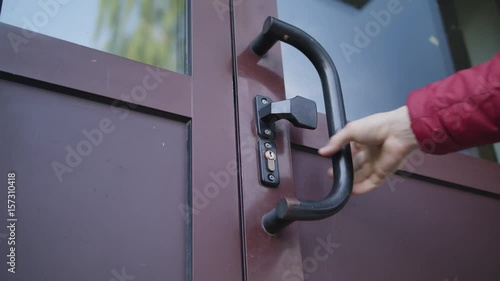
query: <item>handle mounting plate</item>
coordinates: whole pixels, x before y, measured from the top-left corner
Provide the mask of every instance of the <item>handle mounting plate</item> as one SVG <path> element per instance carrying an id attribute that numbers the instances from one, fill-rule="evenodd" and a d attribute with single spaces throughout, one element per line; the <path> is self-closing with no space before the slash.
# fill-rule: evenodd
<path id="1" fill-rule="evenodd" d="M 256 125 L 257 129 L 257 133 L 260 138 L 272 140 L 275 138 L 275 126 L 274 122 L 269 122 L 271 123 L 265 122 L 263 121 L 260 115 L 260 110 L 265 107 L 269 105 L 273 102 L 271 98 L 266 97 L 264 96 L 258 95 L 255 97 Z"/>

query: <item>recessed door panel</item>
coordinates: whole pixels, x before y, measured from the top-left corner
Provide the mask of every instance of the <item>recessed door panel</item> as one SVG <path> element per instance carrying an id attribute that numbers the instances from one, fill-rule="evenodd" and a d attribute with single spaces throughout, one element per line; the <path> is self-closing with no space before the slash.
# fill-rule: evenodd
<path id="1" fill-rule="evenodd" d="M 299 226 L 301 239 L 304 280 L 442 280 L 497 280 L 500 276 L 500 245 L 497 241 L 500 234 L 500 227 L 497 222 L 497 217 L 500 213 L 500 200 L 483 194 L 479 194 L 408 178 L 396 176 L 374 191 L 366 195 L 352 197 L 348 204 L 340 213 L 326 220 L 313 222 L 300 222 Z M 297 195 L 302 199 L 318 199 L 327 194 L 331 181 L 324 172 L 331 165 L 329 160 L 308 152 L 293 150 L 293 164 Z M 292 279 L 293 271 L 286 275 Z M 312 162 L 315 169 L 310 169 Z"/>
<path id="2" fill-rule="evenodd" d="M 5 118 L 0 119 L 1 136 L 0 169 L 5 178 L 10 171 L 16 174 L 16 195 L 17 271 L 14 275 L 3 269 L 0 274 L 2 280 L 110 280 L 119 276 L 132 276 L 142 280 L 186 280 L 186 273 L 189 225 L 186 221 L 188 214 L 179 211 L 179 205 L 187 205 L 188 183 L 188 125 L 184 122 L 122 108 L 115 108 L 111 105 L 2 80 L 0 86 L 1 112 Z M 2 200 L 2 221 L 6 221 L 7 200 Z M 2 254 L 8 252 L 7 241 L 2 239 L 0 246 Z M 7 264 L 6 253 L 0 256 L 1 264 Z"/>

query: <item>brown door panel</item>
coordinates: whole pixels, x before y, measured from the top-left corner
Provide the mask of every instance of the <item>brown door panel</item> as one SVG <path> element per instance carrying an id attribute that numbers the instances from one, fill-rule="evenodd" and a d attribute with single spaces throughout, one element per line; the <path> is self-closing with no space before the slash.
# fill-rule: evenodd
<path id="1" fill-rule="evenodd" d="M 188 225 L 178 209 L 178 204 L 186 204 L 189 153 L 187 143 L 189 126 L 183 122 L 132 111 L 113 113 L 109 105 L 2 80 L 0 84 L 1 111 L 4 117 L 0 121 L 2 147 L 0 169 L 4 173 L 15 171 L 17 179 L 17 233 L 18 249 L 16 253 L 19 258 L 17 273 L 12 275 L 5 270 L 1 271 L 2 280 L 67 280 L 108 280 L 117 274 L 137 277 L 144 280 L 185 280 L 185 274 Z M 3 264 L 7 264 L 7 256 L 2 254 L 0 260 Z M 7 243 L 1 243 L 2 252 L 7 253 Z M 3 201 L 2 212 L 6 206 Z"/>
<path id="2" fill-rule="evenodd" d="M 497 218 L 500 213 L 500 199 L 408 178 L 398 178 L 398 189 L 385 184 L 369 194 L 361 196 L 352 196 L 348 204 L 340 213 L 326 220 L 313 222 L 300 222 L 299 226 L 303 263 L 294 267 L 303 266 L 304 280 L 454 280 L 455 276 L 462 280 L 497 280 L 500 276 L 500 246 L 497 242 L 500 232 L 500 227 Z M 331 181 L 326 175 L 326 171 L 331 164 L 329 160 L 305 151 L 293 150 L 293 166 L 297 195 L 302 199 L 319 199 L 328 192 Z M 285 275 L 292 280 L 294 272 Z"/>

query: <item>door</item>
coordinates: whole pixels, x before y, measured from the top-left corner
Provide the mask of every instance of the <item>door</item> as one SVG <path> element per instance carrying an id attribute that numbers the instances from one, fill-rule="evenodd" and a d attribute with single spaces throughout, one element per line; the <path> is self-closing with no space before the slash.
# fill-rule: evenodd
<path id="1" fill-rule="evenodd" d="M 7 1 L 0 1 L 0 113 L 0 169 L 3 180 L 0 204 L 2 225 L 0 229 L 0 280 L 240 280 L 242 275 L 239 206 L 236 170 L 235 119 L 231 62 L 230 22 L 228 13 L 206 1 L 69 1 Z"/>
<path id="2" fill-rule="evenodd" d="M 317 149 L 327 142 L 328 134 L 318 73 L 306 57 L 285 43 L 277 44 L 260 58 L 248 46 L 259 35 L 266 17 L 274 16 L 305 30 L 325 47 L 337 66 L 344 94 L 347 117 L 352 120 L 377 112 L 393 109 L 404 104 L 409 91 L 453 73 L 450 56 L 436 1 L 392 1 L 387 0 L 357 1 L 256 1 L 234 2 L 234 19 L 240 147 L 253 146 L 263 137 L 258 135 L 256 125 L 255 95 L 261 95 L 278 102 L 299 94 L 318 103 L 318 128 L 312 131 L 296 128 L 284 120 L 276 123 L 274 144 L 279 165 L 279 187 L 265 187 L 260 180 L 260 166 L 250 157 L 241 156 L 244 232 L 244 251 L 247 280 L 455 280 L 498 280 L 500 276 L 500 252 L 498 216 L 500 212 L 500 168 L 497 164 L 459 154 L 438 157 L 416 153 L 411 155 L 400 170 L 380 187 L 367 195 L 351 197 L 344 209 L 332 217 L 323 220 L 293 223 L 274 236 L 267 234 L 262 227 L 263 216 L 276 207 L 277 201 L 282 197 L 316 200 L 323 198 L 331 190 L 332 180 L 325 175 L 332 162 L 317 155 Z M 258 160 L 264 150 L 256 149 L 256 156 Z M 287 41 L 289 37 L 286 31 L 280 40 Z"/>

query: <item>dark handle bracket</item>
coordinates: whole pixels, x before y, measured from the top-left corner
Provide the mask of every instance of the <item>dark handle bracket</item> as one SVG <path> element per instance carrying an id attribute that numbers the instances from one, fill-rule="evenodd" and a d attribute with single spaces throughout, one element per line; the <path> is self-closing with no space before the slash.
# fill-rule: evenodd
<path id="1" fill-rule="evenodd" d="M 270 98 L 264 96 L 258 95 L 255 98 L 256 122 L 257 132 L 260 137 L 266 139 L 275 139 L 275 122 L 282 119 L 286 119 L 296 127 L 314 130 L 317 126 L 317 110 L 316 103 L 313 101 L 300 96 L 282 101 L 273 102 Z"/>
<path id="2" fill-rule="evenodd" d="M 288 120 L 295 126 L 300 128 L 313 129 L 317 128 L 317 110 L 315 102 L 299 96 L 287 100 L 274 102 L 268 97 L 257 95 L 255 98 L 255 109 L 257 133 L 261 138 L 258 143 L 258 153 L 260 157 L 259 165 L 260 169 L 260 181 L 264 186 L 273 187 L 277 187 L 280 181 L 279 174 L 277 154 L 274 142 L 272 141 L 275 137 L 275 122 L 282 119 Z"/>
<path id="3" fill-rule="evenodd" d="M 267 122 L 262 119 L 260 112 L 265 108 L 271 105 L 273 101 L 269 98 L 258 94 L 255 98 L 255 113 L 256 119 L 257 135 L 261 138 L 272 140 L 275 138 L 275 122 Z"/>

